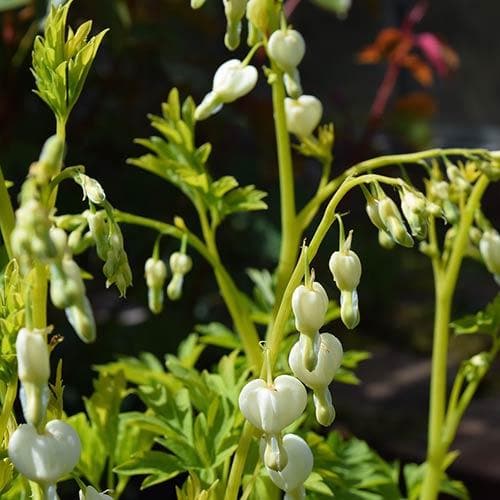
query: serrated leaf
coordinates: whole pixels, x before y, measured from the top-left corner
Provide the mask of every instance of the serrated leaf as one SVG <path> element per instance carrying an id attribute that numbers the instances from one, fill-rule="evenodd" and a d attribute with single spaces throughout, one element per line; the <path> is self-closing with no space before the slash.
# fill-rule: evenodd
<path id="1" fill-rule="evenodd" d="M 194 330 L 202 336 L 198 340 L 203 343 L 220 347 L 232 350 L 241 348 L 241 343 L 238 337 L 234 333 L 221 323 L 213 322 L 205 325 L 196 325 Z"/>
<path id="2" fill-rule="evenodd" d="M 158 451 L 145 451 L 134 456 L 126 462 L 114 468 L 115 473 L 129 476 L 143 474 L 159 475 L 164 476 L 166 480 L 176 476 L 185 470 L 178 458 L 173 455 Z"/>

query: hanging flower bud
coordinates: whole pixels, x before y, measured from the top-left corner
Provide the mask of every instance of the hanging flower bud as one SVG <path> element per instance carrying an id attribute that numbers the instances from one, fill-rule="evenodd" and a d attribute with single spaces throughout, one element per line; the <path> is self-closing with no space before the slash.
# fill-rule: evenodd
<path id="1" fill-rule="evenodd" d="M 421 193 L 417 193 L 404 189 L 400 192 L 401 202 L 401 209 L 408 223 L 412 233 L 412 235 L 419 239 L 424 239 L 427 234 L 427 203 L 425 198 Z"/>
<path id="2" fill-rule="evenodd" d="M 158 314 L 163 310 L 163 289 L 167 274 L 167 269 L 165 264 L 161 259 L 149 258 L 145 264 L 145 276 L 148 288 L 148 304 L 150 309 L 153 313 Z"/>
<path id="3" fill-rule="evenodd" d="M 286 73 L 292 73 L 297 67 L 303 59 L 305 52 L 305 43 L 303 37 L 298 31 L 291 29 L 281 29 L 272 33 L 268 41 L 267 49 L 269 57 Z"/>
<path id="4" fill-rule="evenodd" d="M 41 386 L 47 384 L 50 374 L 49 353 L 48 346 L 42 331 L 38 330 L 31 331 L 23 327 L 19 332 L 16 341 L 16 347 L 18 366 L 18 372 L 19 380 L 23 383 L 30 383 Z"/>
<path id="5" fill-rule="evenodd" d="M 190 256 L 184 253 L 178 252 L 174 252 L 170 257 L 169 262 L 172 273 L 177 274 L 186 275 L 192 268 L 192 260 Z"/>
<path id="6" fill-rule="evenodd" d="M 390 250 L 394 248 L 396 243 L 386 231 L 381 229 L 378 233 L 378 239 L 380 246 L 388 250 Z"/>
<path id="7" fill-rule="evenodd" d="M 400 212 L 397 206 L 393 200 L 387 196 L 379 200 L 378 205 L 378 214 L 386 230 L 395 241 L 402 246 L 409 247 L 413 247 L 413 239 L 406 229 Z"/>
<path id="8" fill-rule="evenodd" d="M 479 249 L 483 260 L 489 272 L 495 276 L 495 280 L 498 282 L 500 278 L 500 234 L 494 229 L 489 229 L 483 233 L 483 235 L 479 243 Z"/>
<path id="9" fill-rule="evenodd" d="M 269 21 L 268 4 L 268 0 L 248 0 L 246 12 L 246 15 L 250 23 L 258 30 L 262 33 L 266 33 L 267 31 Z"/>
<path id="10" fill-rule="evenodd" d="M 206 0 L 191 0 L 191 2 L 190 4 L 192 9 L 197 9 L 201 8 L 204 4 Z"/>
<path id="11" fill-rule="evenodd" d="M 310 286 L 301 285 L 294 290 L 292 297 L 292 309 L 295 316 L 295 326 L 298 331 L 309 336 L 314 335 L 324 324 L 329 301 L 326 292 L 323 287 L 319 282 L 314 281 Z"/>
<path id="12" fill-rule="evenodd" d="M 219 111 L 223 104 L 230 103 L 247 94 L 254 88 L 257 81 L 258 75 L 256 68 L 250 65 L 244 65 L 240 60 L 232 59 L 222 64 L 217 70 L 214 76 L 212 91 L 207 94 L 195 111 L 195 119 L 199 121 L 207 118 L 211 115 Z"/>
<path id="13" fill-rule="evenodd" d="M 292 72 L 284 74 L 283 79 L 286 91 L 289 97 L 293 99 L 298 99 L 303 93 L 299 71 L 295 68 Z"/>
<path id="14" fill-rule="evenodd" d="M 100 183 L 96 180 L 84 174 L 79 174 L 75 177 L 75 181 L 82 187 L 84 198 L 83 196 L 84 201 L 87 197 L 93 204 L 100 205 L 106 200 L 106 196 L 104 191 Z"/>
<path id="15" fill-rule="evenodd" d="M 87 211 L 86 216 L 90 232 L 95 242 L 97 254 L 101 260 L 106 260 L 107 253 L 109 249 L 109 235 L 108 237 L 109 230 L 105 210 L 95 212 Z"/>
<path id="16" fill-rule="evenodd" d="M 306 137 L 310 136 L 321 120 L 323 110 L 321 102 L 316 97 L 308 95 L 302 95 L 297 99 L 285 98 L 285 108 L 287 128 L 289 132 L 294 134 L 299 137 Z"/>
<path id="17" fill-rule="evenodd" d="M 464 192 L 468 192 L 471 188 L 471 186 L 464 176 L 461 170 L 455 165 L 449 164 L 446 170 L 448 177 L 451 183 L 455 186 L 458 191 Z"/>
<path id="18" fill-rule="evenodd" d="M 293 434 L 286 434 L 283 439 L 283 447 L 285 448 L 288 458 L 287 464 L 284 469 L 278 472 L 267 467 L 267 471 L 271 479 L 276 486 L 290 495 L 289 498 L 301 498 L 301 494 L 300 490 L 303 490 L 303 484 L 307 479 L 312 471 L 314 460 L 312 452 L 306 442 L 298 436 Z"/>
<path id="19" fill-rule="evenodd" d="M 245 14 L 246 8 L 247 0 L 223 0 L 225 13 L 227 22 L 227 27 L 224 40 L 226 47 L 230 50 L 235 50 L 239 45 L 240 41 L 241 21 Z"/>
<path id="20" fill-rule="evenodd" d="M 316 419 L 321 426 L 327 427 L 331 425 L 335 419 L 336 414 L 335 409 L 333 405 L 330 391 L 328 387 L 324 387 L 322 390 L 318 390 L 314 392 L 313 398 L 313 402 L 315 407 L 315 413 Z"/>
<path id="21" fill-rule="evenodd" d="M 39 157 L 38 161 L 31 165 L 30 170 L 30 175 L 34 176 L 38 184 L 46 184 L 61 170 L 64 150 L 64 141 L 57 135 L 53 135 L 46 140 Z"/>
<path id="22" fill-rule="evenodd" d="M 362 269 L 360 260 L 356 253 L 350 249 L 352 241 L 352 237 L 353 231 L 351 230 L 348 237 L 345 241 L 340 250 L 333 253 L 330 258 L 329 263 L 329 267 L 338 289 L 344 291 L 354 291 L 359 285 Z"/>
<path id="23" fill-rule="evenodd" d="M 287 466 L 288 458 L 285 448 L 283 446 L 281 434 L 269 435 L 265 436 L 264 441 L 266 442 L 263 455 L 263 461 L 266 467 L 274 471 L 281 471 Z"/>
<path id="24" fill-rule="evenodd" d="M 89 485 L 85 488 L 85 492 L 81 490 L 79 492 L 79 500 L 113 500 L 112 497 L 104 492 L 98 492 L 94 487 Z"/>
<path id="25" fill-rule="evenodd" d="M 63 309 L 79 303 L 82 301 L 85 294 L 85 288 L 81 274 L 80 266 L 72 259 L 66 256 L 60 263 L 50 265 L 50 273 L 51 277 L 50 284 L 50 295 L 52 303 L 58 308 Z"/>
<path id="26" fill-rule="evenodd" d="M 53 243 L 56 250 L 56 258 L 61 259 L 63 258 L 67 248 L 68 243 L 68 239 L 66 233 L 63 229 L 56 227 L 52 227 L 49 232 L 49 236 Z"/>
<path id="27" fill-rule="evenodd" d="M 60 420 L 52 420 L 47 423 L 43 433 L 39 434 L 34 426 L 30 424 L 20 425 L 10 438 L 8 448 L 8 454 L 16 469 L 29 480 L 47 484 L 54 484 L 60 479 L 71 472 L 78 462 L 80 456 L 81 446 L 78 435 L 70 425 Z"/>
<path id="28" fill-rule="evenodd" d="M 345 326 L 349 329 L 354 329 L 358 325 L 360 321 L 360 317 L 358 301 L 358 295 L 356 290 L 351 292 L 347 291 L 341 291 L 340 303 L 340 307 L 341 319 Z"/>
<path id="29" fill-rule="evenodd" d="M 239 398 L 239 407 L 246 419 L 257 428 L 267 434 L 276 435 L 293 422 L 303 413 L 307 402 L 306 390 L 300 381 L 290 375 L 279 375 L 270 386 L 264 379 L 255 379 L 246 384 L 241 391 Z"/>
<path id="30" fill-rule="evenodd" d="M 94 317 L 90 303 L 87 297 L 83 296 L 82 300 L 79 303 L 65 309 L 66 317 L 81 340 L 86 343 L 91 343 L 95 341 L 96 335 L 96 326 Z"/>
<path id="31" fill-rule="evenodd" d="M 176 273 L 178 274 L 173 274 L 172 278 L 167 287 L 167 295 L 170 300 L 174 301 L 179 300 L 182 296 L 182 290 L 184 279 L 183 275 Z"/>
<path id="32" fill-rule="evenodd" d="M 317 364 L 313 370 L 307 369 L 303 361 L 302 351 L 304 347 L 305 338 L 302 334 L 298 341 L 294 344 L 290 352 L 288 362 L 293 373 L 301 382 L 314 391 L 322 389 L 330 384 L 341 365 L 343 356 L 343 351 L 342 344 L 334 335 L 327 333 L 318 334 L 319 340 L 316 344 L 317 354 Z"/>
<path id="33" fill-rule="evenodd" d="M 121 296 L 125 295 L 126 289 L 132 284 L 132 275 L 128 261 L 127 255 L 124 249 L 123 242 L 123 237 L 120 228 L 115 222 L 109 225 L 109 234 L 108 241 L 109 247 L 106 256 L 106 261 L 103 267 L 103 272 L 107 279 L 106 283 L 106 287 L 116 284 Z"/>

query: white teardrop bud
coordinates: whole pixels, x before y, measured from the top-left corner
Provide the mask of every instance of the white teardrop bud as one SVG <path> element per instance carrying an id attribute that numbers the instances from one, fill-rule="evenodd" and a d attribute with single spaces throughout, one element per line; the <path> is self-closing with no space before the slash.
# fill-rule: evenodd
<path id="1" fill-rule="evenodd" d="M 358 287 L 361 276 L 362 268 L 360 260 L 356 253 L 350 249 L 352 238 L 352 231 L 351 231 L 342 248 L 332 254 L 329 260 L 329 268 L 333 276 L 335 282 L 339 290 L 346 291 L 353 291 Z"/>
<path id="2" fill-rule="evenodd" d="M 269 39 L 267 47 L 268 53 L 271 59 L 273 59 L 284 72 L 291 73 L 300 63 L 304 56 L 306 47 L 303 37 L 298 31 L 291 29 L 287 29 L 274 31 Z"/>
<path id="3" fill-rule="evenodd" d="M 85 489 L 85 491 L 80 490 L 79 493 L 79 500 L 113 500 L 111 496 L 103 492 L 98 492 L 94 487 L 89 485 Z"/>
<path id="4" fill-rule="evenodd" d="M 171 270 L 173 274 L 178 274 L 185 275 L 191 270 L 192 266 L 192 260 L 190 256 L 186 254 L 179 252 L 174 252 L 170 257 L 169 262 Z"/>
<path id="5" fill-rule="evenodd" d="M 483 233 L 479 243 L 480 252 L 484 262 L 489 272 L 495 275 L 500 275 L 500 235 L 495 229 L 489 229 Z"/>
<path id="6" fill-rule="evenodd" d="M 328 307 L 328 297 L 325 290 L 320 283 L 315 281 L 311 287 L 301 285 L 294 290 L 292 297 L 292 309 L 295 316 L 295 325 L 298 331 L 309 336 L 314 335 L 324 324 Z"/>
<path id="7" fill-rule="evenodd" d="M 22 383 L 28 382 L 38 385 L 45 385 L 48 381 L 50 374 L 49 352 L 46 340 L 42 332 L 38 330 L 31 331 L 23 327 L 19 332 L 16 341 L 16 346 L 18 366 L 18 375 Z"/>

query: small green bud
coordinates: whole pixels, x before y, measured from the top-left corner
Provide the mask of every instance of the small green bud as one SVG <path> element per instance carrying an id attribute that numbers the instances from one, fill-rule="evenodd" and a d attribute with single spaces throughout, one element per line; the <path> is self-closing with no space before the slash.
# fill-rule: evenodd
<path id="1" fill-rule="evenodd" d="M 65 309 L 66 315 L 68 320 L 81 340 L 86 343 L 94 342 L 96 337 L 96 328 L 95 321 L 91 306 L 86 296 L 84 296 L 81 302 Z"/>
<path id="2" fill-rule="evenodd" d="M 413 247 L 413 239 L 406 229 L 401 214 L 394 201 L 390 197 L 385 197 L 378 201 L 378 214 L 386 230 L 394 240 L 394 241 L 402 246 L 409 247 Z"/>
<path id="3" fill-rule="evenodd" d="M 191 0 L 191 7 L 192 9 L 196 9 L 201 8 L 204 4 L 206 0 Z"/>
<path id="4" fill-rule="evenodd" d="M 224 0 L 224 7 L 227 23 L 226 34 L 224 40 L 226 47 L 230 50 L 234 50 L 240 45 L 241 21 L 245 14 L 246 8 L 247 0 Z"/>
<path id="5" fill-rule="evenodd" d="M 288 457 L 286 451 L 283 446 L 282 441 L 281 435 L 280 434 L 276 435 L 267 436 L 265 448 L 263 457 L 263 461 L 266 467 L 274 471 L 282 471 L 286 466 L 288 462 Z"/>
<path id="6" fill-rule="evenodd" d="M 109 229 L 106 214 L 104 210 L 93 213 L 88 211 L 86 215 L 90 231 L 95 242 L 97 254 L 101 260 L 106 260 L 108 251 L 110 246 L 109 241 Z"/>
<path id="7" fill-rule="evenodd" d="M 266 33 L 268 30 L 269 17 L 268 6 L 268 0 L 248 0 L 246 11 L 247 19 L 262 33 Z"/>
<path id="8" fill-rule="evenodd" d="M 261 41 L 262 37 L 262 36 L 259 30 L 250 22 L 248 22 L 248 29 L 247 42 L 248 46 L 252 47 Z"/>
<path id="9" fill-rule="evenodd" d="M 392 250 L 395 246 L 395 242 L 391 237 L 386 231 L 381 229 L 378 233 L 378 239 L 380 246 L 388 250 Z"/>
<path id="10" fill-rule="evenodd" d="M 359 324 L 360 320 L 360 316 L 358 304 L 358 295 L 356 290 L 352 291 L 354 292 L 341 291 L 340 305 L 341 319 L 345 326 L 349 329 L 353 329 Z"/>
<path id="11" fill-rule="evenodd" d="M 148 302 L 150 310 L 155 314 L 159 314 L 163 308 L 163 288 L 167 274 L 167 269 L 165 264 L 162 260 L 150 258 L 145 262 L 145 276 L 148 288 Z"/>
<path id="12" fill-rule="evenodd" d="M 400 192 L 401 202 L 401 209 L 410 227 L 413 236 L 419 239 L 424 239 L 427 234 L 427 203 L 425 198 L 421 193 L 417 193 L 404 189 Z"/>
<path id="13" fill-rule="evenodd" d="M 457 205 L 456 205 L 450 200 L 446 199 L 443 203 L 443 211 L 445 219 L 451 224 L 455 224 L 459 222 L 460 216 L 460 211 Z"/>
<path id="14" fill-rule="evenodd" d="M 66 251 L 68 244 L 68 238 L 66 233 L 63 229 L 56 227 L 52 227 L 49 232 L 50 237 L 56 249 L 58 259 L 62 259 Z"/>
<path id="15" fill-rule="evenodd" d="M 385 227 L 381 219 L 379 214 L 378 201 L 372 196 L 368 194 L 369 198 L 367 200 L 366 208 L 366 212 L 370 220 L 378 230 L 385 231 Z"/>
<path id="16" fill-rule="evenodd" d="M 64 143 L 59 136 L 53 135 L 46 140 L 39 157 L 38 161 L 31 165 L 29 174 L 36 178 L 37 183 L 42 184 L 46 184 L 61 170 L 64 150 Z"/>
<path id="17" fill-rule="evenodd" d="M 174 301 L 179 300 L 182 296 L 182 290 L 184 278 L 182 274 L 178 273 L 174 273 L 170 282 L 167 287 L 167 294 L 170 300 Z"/>
<path id="18" fill-rule="evenodd" d="M 303 93 L 299 71 L 295 68 L 292 72 L 284 74 L 283 78 L 286 91 L 289 97 L 293 99 L 298 99 Z"/>
<path id="19" fill-rule="evenodd" d="M 467 192 L 471 189 L 471 185 L 466 179 L 461 171 L 457 166 L 453 165 L 449 165 L 447 168 L 447 175 L 451 183 L 455 186 L 457 190 L 463 192 Z"/>
<path id="20" fill-rule="evenodd" d="M 106 196 L 104 191 L 100 183 L 96 180 L 84 174 L 78 174 L 75 178 L 75 180 L 82 188 L 84 196 L 84 199 L 87 198 L 93 203 L 97 205 L 101 205 L 106 200 Z"/>
<path id="21" fill-rule="evenodd" d="M 315 408 L 315 413 L 316 419 L 320 425 L 327 427 L 331 425 L 335 418 L 336 414 L 335 409 L 332 403 L 332 399 L 330 391 L 328 387 L 322 389 L 324 390 L 314 391 L 313 397 L 313 401 Z"/>
<path id="22" fill-rule="evenodd" d="M 52 303 L 58 308 L 63 309 L 74 305 L 80 303 L 85 295 L 85 288 L 81 274 L 80 268 L 75 261 L 70 258 L 64 258 L 60 264 L 51 264 L 51 270 L 50 293 Z"/>

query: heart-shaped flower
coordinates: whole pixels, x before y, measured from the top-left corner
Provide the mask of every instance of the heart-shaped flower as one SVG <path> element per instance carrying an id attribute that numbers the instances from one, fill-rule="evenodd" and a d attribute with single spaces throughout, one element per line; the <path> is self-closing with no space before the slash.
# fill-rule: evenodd
<path id="1" fill-rule="evenodd" d="M 222 64 L 217 70 L 214 76 L 213 83 L 213 90 L 218 96 L 222 103 L 230 103 L 250 92 L 254 87 L 257 81 L 258 75 L 257 69 L 250 65 L 243 65 L 241 61 L 237 59 L 232 59 Z"/>
<path id="2" fill-rule="evenodd" d="M 308 95 L 302 95 L 297 99 L 285 98 L 285 110 L 287 127 L 288 131 L 300 137 L 305 137 L 310 136 L 321 120 L 323 110 L 321 102 L 316 97 Z"/>
<path id="3" fill-rule="evenodd" d="M 290 352 L 289 359 L 289 364 L 292 371 L 297 378 L 302 381 L 305 385 L 314 390 L 319 390 L 329 385 L 342 362 L 343 352 L 342 344 L 334 335 L 327 333 L 319 334 L 320 339 L 317 356 L 317 363 L 315 368 L 311 371 L 307 370 L 304 364 L 302 353 L 305 344 L 305 340 L 302 335 L 297 343 L 295 343 Z"/>
<path id="4" fill-rule="evenodd" d="M 298 31 L 291 29 L 273 31 L 269 39 L 267 48 L 270 57 L 279 65 L 281 69 L 288 73 L 292 72 L 300 63 L 304 56 L 305 52 L 305 43 L 303 37 Z"/>
<path id="5" fill-rule="evenodd" d="M 294 377 L 287 375 L 279 375 L 270 386 L 264 379 L 255 379 L 244 386 L 239 397 L 239 407 L 246 419 L 259 429 L 268 434 L 277 434 L 297 419 L 304 411 L 307 401 L 307 393 L 302 383 Z"/>
<path id="6" fill-rule="evenodd" d="M 354 291 L 359 284 L 361 276 L 362 268 L 360 260 L 356 253 L 351 250 L 352 234 L 352 230 L 339 251 L 334 252 L 331 256 L 329 262 L 329 267 L 335 282 L 339 290 L 346 291 Z"/>
<path id="7" fill-rule="evenodd" d="M 287 434 L 283 439 L 283 447 L 285 448 L 288 458 L 287 465 L 280 471 L 275 471 L 267 468 L 268 474 L 275 485 L 285 492 L 292 492 L 300 488 L 307 479 L 312 471 L 314 460 L 312 452 L 306 442 L 298 436 L 293 434 Z"/>
<path id="8" fill-rule="evenodd" d="M 81 446 L 79 437 L 75 430 L 68 424 L 60 420 L 52 420 L 47 423 L 43 434 L 38 434 L 35 427 L 30 424 L 22 424 L 11 436 L 8 447 L 8 453 L 11 460 L 18 471 L 30 480 L 48 484 L 54 484 L 61 478 L 72 471 L 78 462 L 80 456 Z"/>
<path id="9" fill-rule="evenodd" d="M 292 297 L 292 309 L 295 316 L 295 325 L 298 331 L 309 336 L 314 334 L 323 326 L 328 306 L 328 297 L 325 290 L 319 282 L 314 281 L 311 286 L 300 285 L 294 291 Z"/>

